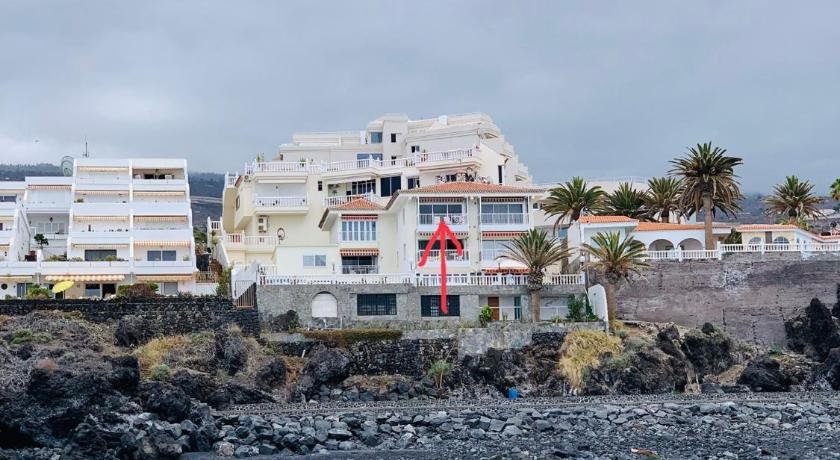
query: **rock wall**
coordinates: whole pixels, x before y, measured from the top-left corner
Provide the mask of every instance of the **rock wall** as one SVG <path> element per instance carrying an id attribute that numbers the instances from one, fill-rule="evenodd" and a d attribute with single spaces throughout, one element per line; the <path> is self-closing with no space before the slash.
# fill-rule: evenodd
<path id="1" fill-rule="evenodd" d="M 766 253 L 762 254 L 730 254 L 720 261 L 714 260 L 655 263 L 653 268 L 646 271 L 643 277 L 621 287 L 619 291 L 619 313 L 622 319 L 677 323 L 689 327 L 696 327 L 708 322 L 718 325 L 733 337 L 766 345 L 785 344 L 784 321 L 794 316 L 809 304 L 810 299 L 817 297 L 829 306 L 838 302 L 837 294 L 840 281 L 840 255 L 830 254 Z"/>
<path id="2" fill-rule="evenodd" d="M 257 308 L 236 308 L 229 300 L 215 297 L 193 297 L 191 298 L 162 298 L 102 301 L 104 300 L 72 299 L 26 300 L 22 299 L 6 300 L 0 301 L 0 315 L 16 316 L 25 315 L 35 310 L 79 311 L 88 321 L 102 323 L 116 320 L 128 315 L 144 317 L 152 329 L 151 335 L 167 335 L 217 329 L 229 324 L 237 324 L 246 334 L 259 337 L 260 331 L 260 320 Z"/>

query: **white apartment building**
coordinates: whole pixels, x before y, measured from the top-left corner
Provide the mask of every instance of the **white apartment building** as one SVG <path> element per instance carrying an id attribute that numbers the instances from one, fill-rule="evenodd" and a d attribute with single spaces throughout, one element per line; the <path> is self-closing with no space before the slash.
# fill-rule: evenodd
<path id="1" fill-rule="evenodd" d="M 102 159 L 85 158 L 75 160 L 71 177 L 28 177 L 22 182 L 0 182 L 0 296 L 23 297 L 31 285 L 51 286 L 60 281 L 73 281 L 75 285 L 63 294 L 68 298 L 88 297 L 101 298 L 114 294 L 118 285 L 139 282 L 157 282 L 162 294 L 174 295 L 180 292 L 204 293 L 196 281 L 196 263 L 186 159 Z"/>

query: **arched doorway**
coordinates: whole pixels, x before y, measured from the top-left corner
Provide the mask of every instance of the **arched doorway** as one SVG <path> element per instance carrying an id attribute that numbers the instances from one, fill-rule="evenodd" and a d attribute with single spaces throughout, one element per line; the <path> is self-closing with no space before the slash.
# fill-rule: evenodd
<path id="1" fill-rule="evenodd" d="M 650 251 L 668 251 L 674 249 L 673 243 L 668 240 L 662 239 L 657 239 L 651 243 L 648 249 Z"/>
<path id="2" fill-rule="evenodd" d="M 703 245 L 699 240 L 692 238 L 687 238 L 679 243 L 679 247 L 684 251 L 695 250 L 703 250 Z"/>
<path id="3" fill-rule="evenodd" d="M 315 295 L 311 303 L 312 318 L 335 318 L 338 316 L 337 305 L 337 299 L 330 293 L 326 292 L 322 292 L 316 295 Z"/>

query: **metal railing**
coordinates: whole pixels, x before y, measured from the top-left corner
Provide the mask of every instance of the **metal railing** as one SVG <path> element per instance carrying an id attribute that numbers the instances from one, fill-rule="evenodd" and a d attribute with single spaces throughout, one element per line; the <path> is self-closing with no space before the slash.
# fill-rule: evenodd
<path id="1" fill-rule="evenodd" d="M 254 197 L 254 207 L 277 208 L 295 208 L 306 207 L 308 203 L 306 196 L 280 196 L 276 197 Z"/>
<path id="2" fill-rule="evenodd" d="M 343 195 L 326 197 L 323 199 L 323 203 L 324 207 L 333 207 L 342 205 L 359 198 L 363 198 L 376 203 L 376 198 L 375 194 L 371 193 L 367 193 L 365 194 Z"/>
<path id="3" fill-rule="evenodd" d="M 523 213 L 482 213 L 480 216 L 480 220 L 481 224 L 511 225 L 520 224 L 528 224 L 528 215 Z"/>
<path id="4" fill-rule="evenodd" d="M 760 252 L 840 252 L 840 241 L 834 242 L 821 243 L 815 242 L 783 243 L 736 244 L 720 244 L 720 250 L 725 253 Z"/>
<path id="5" fill-rule="evenodd" d="M 53 222 L 48 222 L 46 223 L 39 223 L 30 226 L 30 230 L 32 234 L 67 234 L 67 226 L 65 223 Z"/>
<path id="6" fill-rule="evenodd" d="M 522 307 L 516 306 L 500 306 L 496 308 L 490 308 L 493 310 L 497 310 L 498 314 L 498 320 L 503 321 L 516 321 L 521 320 L 522 316 Z"/>
<path id="7" fill-rule="evenodd" d="M 341 265 L 341 274 L 378 274 L 378 265 Z"/>
<path id="8" fill-rule="evenodd" d="M 473 148 L 466 148 L 462 149 L 457 149 L 444 151 L 415 153 L 415 163 L 417 164 L 422 163 L 444 161 L 460 160 L 472 157 L 474 152 Z"/>
<path id="9" fill-rule="evenodd" d="M 277 237 L 273 236 L 245 236 L 244 233 L 237 233 L 235 234 L 225 234 L 221 240 L 224 244 L 252 246 L 275 246 L 277 243 Z"/>
<path id="10" fill-rule="evenodd" d="M 469 262 L 469 251 L 465 249 L 463 250 L 461 255 L 458 254 L 457 250 L 452 249 L 450 250 L 444 250 L 443 254 L 447 262 Z M 431 250 L 427 259 L 431 262 L 441 260 L 441 250 Z M 424 250 L 419 250 L 417 254 L 417 260 L 419 261 L 422 257 L 424 253 Z"/>
<path id="11" fill-rule="evenodd" d="M 568 306 L 540 306 L 540 319 L 543 321 L 559 319 L 561 320 L 566 318 L 568 311 Z"/>
<path id="12" fill-rule="evenodd" d="M 258 280 L 261 285 L 331 284 L 410 284 L 420 286 L 440 286 L 441 276 L 437 274 L 416 274 L 406 273 L 386 274 L 382 273 L 374 274 L 330 274 L 308 275 L 285 274 L 281 272 L 289 267 L 273 265 L 259 266 Z M 447 285 L 502 286 L 526 286 L 528 282 L 528 275 L 471 273 L 461 274 L 455 274 L 449 273 L 447 277 Z M 584 285 L 584 274 L 547 275 L 544 279 L 544 285 Z"/>
<path id="13" fill-rule="evenodd" d="M 686 260 L 698 260 L 721 259 L 721 252 L 717 250 L 686 250 L 674 249 L 676 250 L 656 251 L 647 251 L 646 256 L 646 260 L 675 260 L 679 261 Z"/>
<path id="14" fill-rule="evenodd" d="M 466 225 L 468 221 L 467 218 L 467 214 L 463 213 L 459 214 L 450 214 L 418 214 L 418 221 L 419 225 L 437 225 L 442 218 L 447 225 Z"/>

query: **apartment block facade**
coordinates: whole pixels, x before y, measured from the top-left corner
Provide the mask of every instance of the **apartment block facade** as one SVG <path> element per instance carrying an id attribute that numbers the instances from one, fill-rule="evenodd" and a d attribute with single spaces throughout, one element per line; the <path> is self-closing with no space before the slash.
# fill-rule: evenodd
<path id="1" fill-rule="evenodd" d="M 23 182 L 0 182 L 0 296 L 23 297 L 32 285 L 50 286 L 61 281 L 73 281 L 74 286 L 62 294 L 68 298 L 89 297 L 107 297 L 115 293 L 118 285 L 139 282 L 156 282 L 162 294 L 173 295 L 183 292 L 205 293 L 208 287 L 197 285 L 195 248 L 186 159 L 104 159 L 82 158 L 74 161 L 71 176 L 53 177 L 28 177 Z"/>

